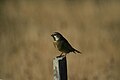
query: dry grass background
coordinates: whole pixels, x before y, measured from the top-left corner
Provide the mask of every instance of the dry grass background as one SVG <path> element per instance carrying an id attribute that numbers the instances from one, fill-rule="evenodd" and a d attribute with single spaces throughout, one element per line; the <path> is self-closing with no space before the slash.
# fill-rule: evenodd
<path id="1" fill-rule="evenodd" d="M 53 80 L 52 60 L 56 55 L 61 54 L 54 47 L 52 43 L 51 33 L 55 31 L 61 32 L 69 41 L 75 48 L 82 51 L 82 55 L 76 54 L 78 55 L 72 54 L 67 55 L 68 65 L 68 74 L 69 80 L 120 80 L 120 23 L 120 1 L 118 0 L 78 0 L 51 0 L 53 1 L 45 0 L 46 1 L 38 0 L 10 0 L 1 0 L 0 3 L 0 77 L 4 80 Z"/>

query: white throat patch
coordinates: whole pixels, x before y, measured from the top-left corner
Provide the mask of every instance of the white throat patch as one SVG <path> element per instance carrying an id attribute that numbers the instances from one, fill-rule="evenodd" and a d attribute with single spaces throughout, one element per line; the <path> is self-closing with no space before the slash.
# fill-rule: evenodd
<path id="1" fill-rule="evenodd" d="M 54 36 L 54 37 L 56 41 L 60 39 L 56 36 Z"/>

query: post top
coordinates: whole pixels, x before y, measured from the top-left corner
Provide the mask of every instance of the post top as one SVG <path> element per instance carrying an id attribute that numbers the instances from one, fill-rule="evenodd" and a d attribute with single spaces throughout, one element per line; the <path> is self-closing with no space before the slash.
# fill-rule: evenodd
<path id="1" fill-rule="evenodd" d="M 65 58 L 67 57 L 61 56 L 57 56 L 53 59 L 56 60 L 54 59 L 61 60 Z"/>

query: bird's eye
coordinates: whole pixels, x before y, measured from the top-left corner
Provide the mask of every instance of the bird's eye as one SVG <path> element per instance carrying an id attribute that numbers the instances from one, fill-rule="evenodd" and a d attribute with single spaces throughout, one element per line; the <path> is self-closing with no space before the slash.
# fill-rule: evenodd
<path id="1" fill-rule="evenodd" d="M 54 35 L 57 36 L 57 34 Z"/>

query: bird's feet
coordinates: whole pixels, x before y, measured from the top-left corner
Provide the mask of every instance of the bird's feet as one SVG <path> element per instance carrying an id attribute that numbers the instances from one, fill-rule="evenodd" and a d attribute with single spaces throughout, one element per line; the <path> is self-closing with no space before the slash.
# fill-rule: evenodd
<path id="1" fill-rule="evenodd" d="M 65 55 L 60 55 L 58 56 L 56 57 L 58 58 L 63 57 Z"/>
<path id="2" fill-rule="evenodd" d="M 66 53 L 65 55 L 61 55 L 57 56 L 57 58 L 64 57 L 62 58 L 66 57 Z"/>

